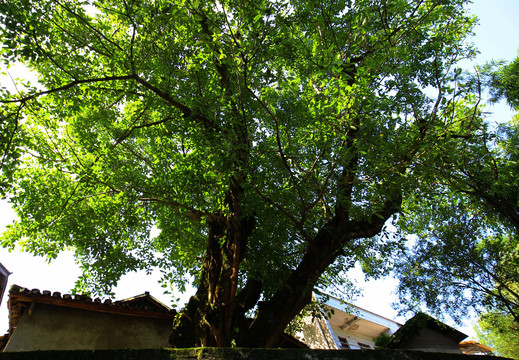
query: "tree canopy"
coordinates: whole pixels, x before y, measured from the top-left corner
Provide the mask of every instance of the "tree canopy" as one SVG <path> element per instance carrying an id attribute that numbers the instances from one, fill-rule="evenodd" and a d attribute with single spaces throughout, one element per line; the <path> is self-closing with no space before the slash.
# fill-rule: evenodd
<path id="1" fill-rule="evenodd" d="M 457 316 L 465 316 L 468 308 L 474 307 L 489 312 L 488 319 L 493 319 L 495 314 L 502 313 L 519 323 L 519 222 L 518 151 L 519 137 L 518 114 L 511 121 L 498 124 L 486 124 L 478 135 L 462 141 L 453 148 L 450 159 L 442 158 L 428 164 L 437 171 L 424 185 L 433 191 L 426 192 L 412 203 L 411 213 L 419 211 L 426 215 L 421 218 L 413 217 L 401 218 L 401 228 L 406 234 L 418 236 L 413 250 L 399 260 L 396 269 L 397 276 L 401 278 L 400 293 L 403 302 L 412 307 L 417 307 L 424 303 L 437 314 L 448 313 Z M 497 67 L 490 65 L 483 66 L 482 78 L 489 89 L 494 102 L 504 97 L 510 106 L 517 104 L 519 84 L 511 79 L 517 78 L 518 66 L 516 61 Z M 450 163 L 450 169 L 444 163 Z"/>
<path id="2" fill-rule="evenodd" d="M 385 264 L 396 259 L 402 244 L 384 229 L 404 209 L 411 209 L 432 178 L 433 163 L 447 171 L 458 166 L 457 146 L 472 147 L 471 138 L 485 134 L 476 99 L 460 85 L 463 75 L 456 63 L 475 54 L 464 41 L 475 21 L 464 11 L 465 0 L 219 1 L 152 1 L 0 0 L 0 17 L 3 46 L 1 56 L 5 63 L 21 62 L 38 72 L 40 85 L 15 92 L 2 91 L 2 126 L 14 126 L 11 150 L 15 155 L 7 173 L 2 166 L 4 189 L 20 218 L 1 236 L 3 246 L 19 245 L 34 253 L 52 257 L 65 248 L 73 248 L 85 271 L 77 289 L 106 293 L 122 274 L 137 269 L 163 268 L 165 280 L 181 286 L 192 279 L 198 291 L 175 322 L 172 343 L 176 346 L 212 345 L 275 346 L 288 322 L 310 301 L 313 288 L 344 282 L 343 273 L 360 260 L 366 272 L 378 275 Z M 149 236 L 155 227 L 159 236 Z"/>

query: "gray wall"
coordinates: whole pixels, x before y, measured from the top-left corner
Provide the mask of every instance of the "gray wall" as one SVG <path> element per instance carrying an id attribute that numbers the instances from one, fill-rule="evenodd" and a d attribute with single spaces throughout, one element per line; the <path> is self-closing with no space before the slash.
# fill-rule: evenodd
<path id="1" fill-rule="evenodd" d="M 438 331 L 423 327 L 418 330 L 416 334 L 410 337 L 410 340 L 401 345 L 403 349 L 434 352 L 453 353 L 462 353 L 457 343 L 452 339 L 447 337 Z"/>
<path id="2" fill-rule="evenodd" d="M 33 304 L 32 309 L 26 309 L 18 325 L 5 348 L 4 352 L 44 350 L 74 350 L 87 349 L 91 350 L 104 349 L 124 349 L 159 348 L 169 346 L 168 340 L 171 330 L 172 319 L 164 319 L 144 318 L 89 311 L 44 304 Z"/>

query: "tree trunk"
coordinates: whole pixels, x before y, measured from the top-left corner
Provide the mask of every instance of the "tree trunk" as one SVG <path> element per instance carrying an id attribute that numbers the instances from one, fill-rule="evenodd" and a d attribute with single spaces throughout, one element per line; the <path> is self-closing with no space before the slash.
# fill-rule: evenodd
<path id="1" fill-rule="evenodd" d="M 203 262 L 200 282 L 196 295 L 191 298 L 185 308 L 174 321 L 173 328 L 173 332 L 170 338 L 170 342 L 173 346 L 178 347 L 213 346 L 225 346 L 221 327 L 218 324 L 218 307 L 221 307 L 217 300 L 217 293 L 218 283 L 223 263 L 222 252 L 219 243 L 225 235 L 226 228 L 225 223 L 225 218 L 215 218 L 208 220 L 209 233 L 208 238 L 208 244 L 205 257 Z"/>
<path id="2" fill-rule="evenodd" d="M 238 283 L 239 266 L 243 258 L 247 240 L 254 226 L 254 220 L 250 218 L 239 218 L 235 215 L 229 218 L 216 216 L 208 221 L 209 232 L 207 250 L 203 262 L 200 280 L 196 295 L 192 297 L 174 322 L 170 343 L 176 347 L 219 347 L 230 346 L 234 337 L 235 328 L 234 323 L 237 303 L 236 298 Z"/>

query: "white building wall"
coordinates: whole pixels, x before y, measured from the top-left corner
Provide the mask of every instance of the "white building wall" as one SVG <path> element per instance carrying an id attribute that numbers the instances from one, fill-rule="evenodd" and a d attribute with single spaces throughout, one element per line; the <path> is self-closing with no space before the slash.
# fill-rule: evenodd
<path id="1" fill-rule="evenodd" d="M 401 325 L 394 321 L 379 315 L 355 306 L 347 304 L 337 299 L 330 297 L 325 303 L 322 318 L 318 319 L 309 317 L 304 319 L 304 325 L 302 329 L 293 335 L 313 349 L 341 349 L 348 348 L 352 349 L 371 348 L 375 348 L 375 340 L 381 333 L 385 333 L 390 336 L 399 329 Z M 343 346 L 347 343 L 347 347 Z"/>

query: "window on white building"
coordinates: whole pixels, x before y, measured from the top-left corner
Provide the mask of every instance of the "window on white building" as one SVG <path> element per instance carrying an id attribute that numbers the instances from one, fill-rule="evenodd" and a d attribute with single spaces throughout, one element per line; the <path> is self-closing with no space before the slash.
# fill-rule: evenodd
<path id="1" fill-rule="evenodd" d="M 358 346 L 362 349 L 372 349 L 372 346 L 369 345 L 364 343 L 358 342 L 357 341 Z"/>
<path id="2" fill-rule="evenodd" d="M 339 336 L 338 338 L 341 345 L 341 348 L 344 349 L 349 349 L 351 348 L 346 338 L 342 337 Z"/>

